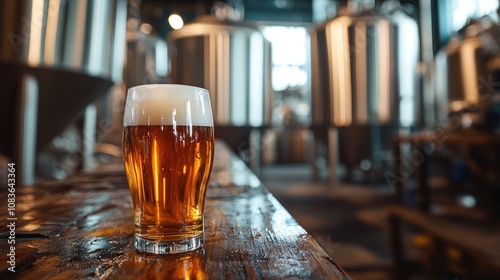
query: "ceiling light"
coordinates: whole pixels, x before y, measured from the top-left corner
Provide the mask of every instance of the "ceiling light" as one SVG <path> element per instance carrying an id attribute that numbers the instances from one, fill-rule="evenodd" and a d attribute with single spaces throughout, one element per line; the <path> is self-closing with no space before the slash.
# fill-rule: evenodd
<path id="1" fill-rule="evenodd" d="M 177 14 L 171 14 L 168 19 L 168 21 L 171 27 L 176 30 L 182 28 L 184 24 L 182 17 Z"/>

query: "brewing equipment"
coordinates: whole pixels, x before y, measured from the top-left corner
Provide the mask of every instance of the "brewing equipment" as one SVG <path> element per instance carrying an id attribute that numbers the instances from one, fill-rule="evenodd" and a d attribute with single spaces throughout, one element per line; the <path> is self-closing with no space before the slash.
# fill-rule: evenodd
<path id="1" fill-rule="evenodd" d="M 123 80 L 127 88 L 143 84 L 162 83 L 166 82 L 170 66 L 166 41 L 152 32 L 152 26 L 146 23 L 141 22 L 140 11 L 140 0 L 129 0 L 126 40 L 126 55 Z"/>
<path id="2" fill-rule="evenodd" d="M 126 0 L 88 1 L 33 0 L 15 1 L 9 0 L 0 2 L 0 32 L 6 36 L 0 36 L 0 79 L 4 93 L 0 113 L 3 120 L 0 130 L 2 135 L 8 135 L 0 147 L 0 153 L 18 162 L 20 174 L 18 182 L 30 183 L 34 182 L 34 164 L 36 152 L 50 142 L 54 137 L 62 132 L 90 103 L 109 89 L 114 82 L 121 79 L 123 66 L 126 14 Z"/>
<path id="3" fill-rule="evenodd" d="M 438 105 L 436 109 L 437 121 L 442 125 L 448 125 L 450 129 L 477 129 L 490 132 L 500 132 L 500 96 L 499 92 L 500 84 L 500 26 L 487 18 L 472 20 L 453 37 L 448 44 L 439 51 L 436 56 L 436 97 Z"/>
<path id="4" fill-rule="evenodd" d="M 108 164 L 114 163 L 119 164 L 122 160 L 122 140 L 124 107 L 127 89 L 134 86 L 145 84 L 159 84 L 167 82 L 167 75 L 169 66 L 167 46 L 166 41 L 154 33 L 152 26 L 141 21 L 140 11 L 141 0 L 128 0 L 127 13 L 127 22 L 125 44 L 125 57 L 123 69 L 123 79 L 115 84 L 109 92 L 94 102 L 96 111 L 95 120 L 91 120 L 89 127 L 93 124 L 97 124 L 96 128 L 91 131 L 91 135 L 95 135 L 95 144 L 86 139 L 82 143 L 90 146 L 84 167 L 91 169 Z M 82 145 L 77 129 L 72 128 L 66 130 L 62 135 L 53 140 L 38 156 L 38 169 L 41 176 L 63 179 L 78 167 L 66 159 L 74 158 L 68 155 L 78 153 Z M 59 162 L 55 165 L 51 163 Z"/>
<path id="5" fill-rule="evenodd" d="M 271 79 L 270 43 L 266 41 L 257 28 L 247 23 L 226 19 L 220 20 L 213 16 L 203 16 L 197 18 L 179 30 L 175 30 L 170 33 L 168 40 L 171 45 L 171 82 L 194 85 L 206 88 L 210 91 L 215 125 L 242 127 L 262 127 L 270 124 L 271 116 L 271 100 L 272 96 Z"/>
<path id="6" fill-rule="evenodd" d="M 140 85 L 149 84 L 160 84 L 169 82 L 167 77 L 170 66 L 168 55 L 168 49 L 166 41 L 155 33 L 152 26 L 147 23 L 142 22 L 140 12 L 141 0 L 128 0 L 127 15 L 127 23 L 125 49 L 125 58 L 123 70 L 123 79 L 121 83 L 116 85 L 113 90 L 102 103 L 101 113 L 98 118 L 102 121 L 110 120 L 113 125 L 111 130 L 105 132 L 102 143 L 98 143 L 96 147 L 98 154 L 111 156 L 116 160 L 122 161 L 121 149 L 122 135 L 122 128 L 126 94 L 128 88 Z M 113 152 L 113 150 L 120 151 L 119 153 Z M 110 144 L 119 147 L 113 147 L 108 144 Z"/>
<path id="7" fill-rule="evenodd" d="M 171 71 L 170 78 L 173 83 L 186 84 L 209 89 L 217 138 L 221 138 L 249 164 L 255 172 L 259 174 L 262 150 L 261 142 L 263 130 L 270 125 L 273 93 L 271 82 L 271 45 L 263 36 L 256 26 L 242 20 L 244 16 L 240 8 L 220 3 L 213 8 L 214 15 L 201 16 L 196 18 L 180 29 L 172 31 L 169 35 L 168 39 L 171 62 Z"/>
<path id="8" fill-rule="evenodd" d="M 376 9 L 370 1 L 349 1 L 348 6 L 340 11 L 337 16 L 316 27 L 311 34 L 312 41 L 313 129 L 315 136 L 315 150 L 319 149 L 322 143 L 327 142 L 326 146 L 329 151 L 330 176 L 335 176 L 335 164 L 337 160 L 345 165 L 352 177 L 357 169 L 362 172 L 380 169 L 390 158 L 388 151 L 391 137 L 402 127 L 412 127 L 418 123 L 419 102 L 417 66 L 419 54 L 419 37 L 417 23 L 405 13 L 397 2 L 389 1 L 382 8 Z"/>

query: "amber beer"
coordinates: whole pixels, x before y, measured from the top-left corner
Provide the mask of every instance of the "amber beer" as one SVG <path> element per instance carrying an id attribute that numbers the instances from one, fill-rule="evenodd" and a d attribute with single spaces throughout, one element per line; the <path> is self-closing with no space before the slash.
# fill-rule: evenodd
<path id="1" fill-rule="evenodd" d="M 213 161 L 214 147 L 214 133 L 212 117 L 207 91 L 199 88 L 179 85 L 148 85 L 130 88 L 125 110 L 123 139 L 124 161 L 131 195 L 134 207 L 135 227 L 135 247 L 142 251 L 161 254 L 183 252 L 193 250 L 201 246 L 204 239 L 203 215 L 205 196 Z"/>

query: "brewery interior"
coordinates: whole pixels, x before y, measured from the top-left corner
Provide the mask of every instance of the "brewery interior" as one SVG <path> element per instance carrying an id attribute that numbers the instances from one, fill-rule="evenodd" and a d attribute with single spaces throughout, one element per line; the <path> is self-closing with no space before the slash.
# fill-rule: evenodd
<path id="1" fill-rule="evenodd" d="M 121 141 L 123 111 L 127 88 L 142 84 L 167 83 L 186 84 L 207 88 L 210 92 L 217 138 L 226 143 L 252 170 L 298 222 L 353 279 L 497 279 L 500 272 L 500 92 L 500 28 L 498 0 L 188 0 L 118 0 L 96 1 L 23 0 L 0 2 L 0 68 L 2 87 L 0 107 L 0 178 L 6 183 L 7 163 L 16 161 L 18 184 L 29 186 L 39 182 L 61 181 L 77 173 L 123 165 Z"/>

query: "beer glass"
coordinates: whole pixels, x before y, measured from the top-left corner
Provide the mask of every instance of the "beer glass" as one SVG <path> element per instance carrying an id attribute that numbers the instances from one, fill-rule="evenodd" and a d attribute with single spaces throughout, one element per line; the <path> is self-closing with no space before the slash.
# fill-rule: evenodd
<path id="1" fill-rule="evenodd" d="M 203 216 L 205 196 L 214 156 L 214 127 L 208 90 L 192 86 L 167 84 L 137 86 L 129 89 L 126 101 L 124 116 L 123 147 L 125 168 L 134 208 L 135 230 L 135 247 L 140 251 L 158 254 L 178 253 L 194 250 L 202 246 L 204 241 L 204 223 Z"/>

